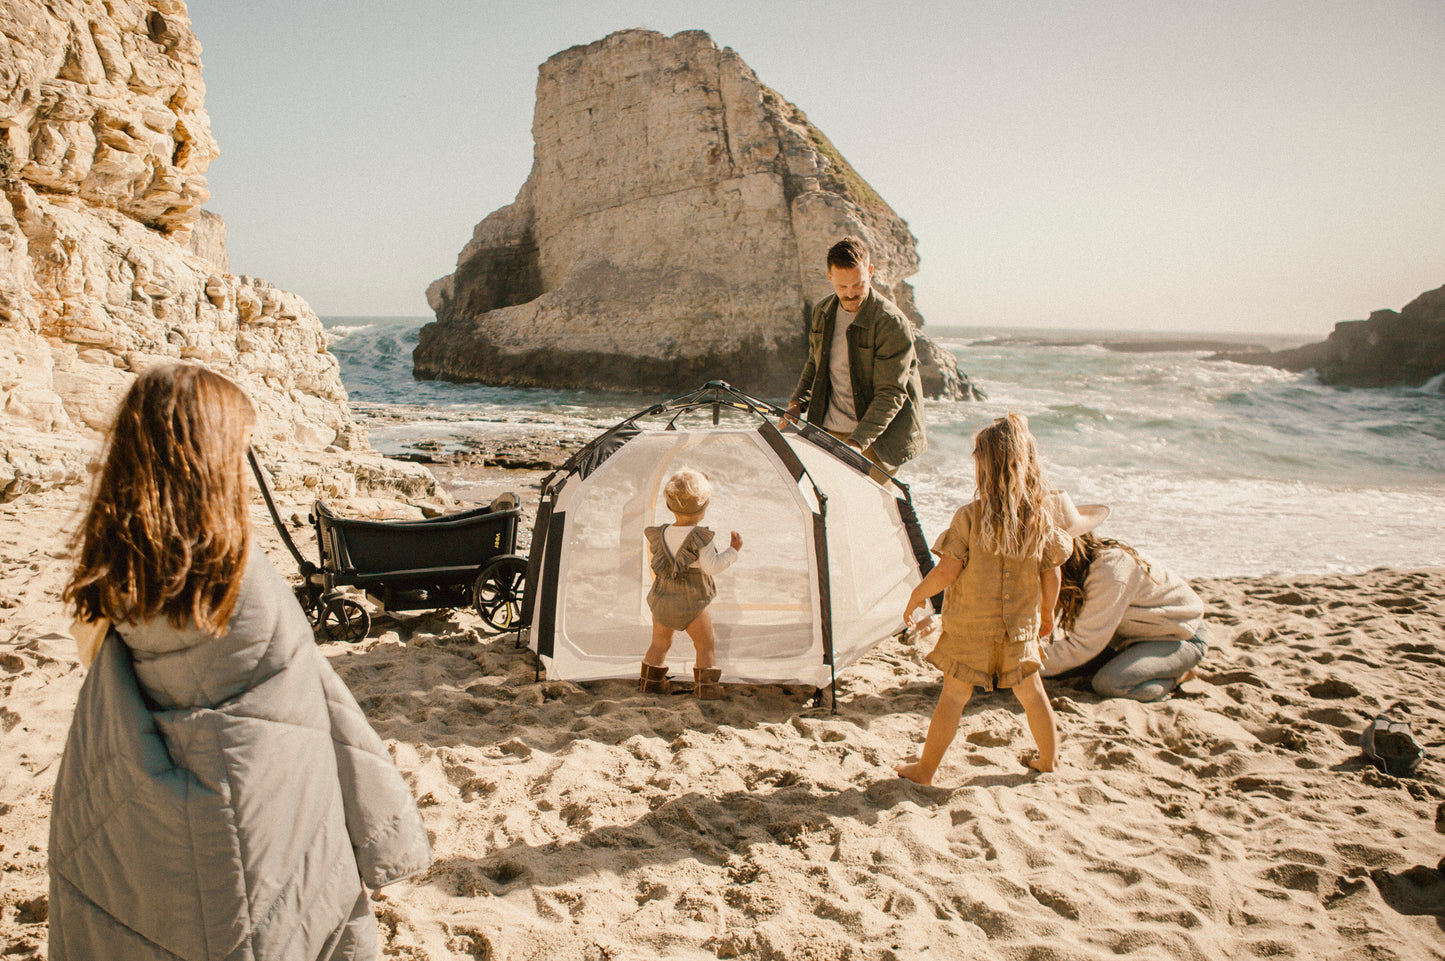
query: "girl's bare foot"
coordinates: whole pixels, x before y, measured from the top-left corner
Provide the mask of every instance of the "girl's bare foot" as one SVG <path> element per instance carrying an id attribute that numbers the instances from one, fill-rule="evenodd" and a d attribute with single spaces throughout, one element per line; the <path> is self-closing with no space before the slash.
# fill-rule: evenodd
<path id="1" fill-rule="evenodd" d="M 1176 686 L 1190 680 L 1194 679 L 1197 675 L 1194 668 L 1190 668 L 1176 680 Z"/>
<path id="2" fill-rule="evenodd" d="M 901 777 L 925 786 L 931 786 L 932 773 L 926 773 L 919 762 L 895 765 L 895 772 Z"/>
<path id="3" fill-rule="evenodd" d="M 1041 756 L 1036 752 L 1032 752 L 1021 760 L 1030 768 L 1041 773 L 1049 773 L 1054 771 L 1054 764 L 1045 764 Z"/>

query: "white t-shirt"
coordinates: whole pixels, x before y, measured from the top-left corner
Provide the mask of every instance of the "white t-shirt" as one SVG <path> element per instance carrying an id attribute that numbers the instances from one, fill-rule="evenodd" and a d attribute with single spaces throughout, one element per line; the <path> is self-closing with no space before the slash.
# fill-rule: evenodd
<path id="1" fill-rule="evenodd" d="M 831 386 L 829 406 L 823 422 L 823 427 L 828 430 L 848 434 L 856 429 L 858 421 L 851 381 L 846 330 L 857 317 L 857 312 L 848 312 L 840 304 L 837 308 L 829 361 L 829 370 Z"/>
<path id="2" fill-rule="evenodd" d="M 717 547 L 719 537 L 715 534 L 713 540 L 699 551 L 698 560 L 691 565 L 709 576 L 714 576 L 726 569 L 737 559 L 739 553 L 730 546 L 722 550 Z M 674 557 L 696 525 L 680 526 L 672 523 L 663 530 L 663 540 L 668 550 Z"/>

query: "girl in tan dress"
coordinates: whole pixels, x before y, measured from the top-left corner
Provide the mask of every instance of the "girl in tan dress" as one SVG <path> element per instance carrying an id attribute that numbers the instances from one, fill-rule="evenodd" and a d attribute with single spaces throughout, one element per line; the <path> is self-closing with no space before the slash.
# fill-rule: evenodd
<path id="1" fill-rule="evenodd" d="M 915 610 L 940 591 L 944 591 L 941 637 L 927 659 L 944 672 L 943 686 L 919 761 L 896 766 L 900 776 L 929 785 L 954 736 L 974 686 L 1011 688 L 1022 706 L 1038 750 L 1029 767 L 1051 772 L 1057 763 L 1057 723 L 1041 682 L 1041 639 L 1050 635 L 1060 586 L 1060 565 L 1068 555 L 1071 539 L 1051 519 L 1051 498 L 1039 471 L 1035 441 L 1023 416 L 1011 413 L 979 432 L 975 439 L 976 499 L 959 509 L 933 548 L 939 563 L 910 594 L 903 618 L 911 627 Z"/>
<path id="2" fill-rule="evenodd" d="M 645 528 L 654 579 L 647 600 L 653 614 L 653 638 L 641 664 L 640 692 L 646 693 L 671 693 L 665 662 L 675 631 L 686 630 L 696 649 L 694 694 L 701 699 L 722 698 L 721 671 L 716 667 L 714 630 L 707 607 L 717 593 L 713 577 L 735 562 L 743 543 L 738 531 L 731 532 L 729 548 L 719 551 L 713 543 L 714 532 L 699 525 L 711 496 L 711 485 L 704 473 L 686 468 L 671 476 L 664 486 L 665 501 L 676 523 Z"/>

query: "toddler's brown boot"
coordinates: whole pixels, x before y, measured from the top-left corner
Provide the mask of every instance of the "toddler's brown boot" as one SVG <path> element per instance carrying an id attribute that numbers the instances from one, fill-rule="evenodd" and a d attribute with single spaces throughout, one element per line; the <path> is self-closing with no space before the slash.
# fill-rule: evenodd
<path id="1" fill-rule="evenodd" d="M 725 697 L 725 690 L 720 683 L 721 670 L 716 668 L 708 669 L 694 668 L 694 676 L 695 680 L 694 695 L 701 699 L 721 699 Z"/>
<path id="2" fill-rule="evenodd" d="M 640 682 L 639 693 L 671 694 L 671 684 L 665 667 L 656 667 L 643 662 L 641 666 Z"/>

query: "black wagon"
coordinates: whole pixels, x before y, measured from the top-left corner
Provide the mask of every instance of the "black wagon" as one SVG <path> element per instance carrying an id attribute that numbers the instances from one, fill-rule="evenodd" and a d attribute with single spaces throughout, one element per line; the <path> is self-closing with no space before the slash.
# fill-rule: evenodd
<path id="1" fill-rule="evenodd" d="M 519 621 L 528 558 L 516 552 L 517 528 L 521 512 L 516 494 L 503 494 L 487 506 L 420 520 L 378 521 L 343 518 L 318 499 L 309 518 L 315 528 L 320 564 L 313 564 L 302 555 L 278 513 L 271 490 L 253 450 L 247 454 L 269 512 L 287 548 L 299 565 L 302 582 L 295 592 L 307 615 L 332 639 L 357 642 L 369 632 L 371 618 L 363 604 L 339 591 L 343 586 L 361 589 L 372 602 L 385 611 L 413 611 L 472 606 L 493 629 L 507 630 Z"/>

